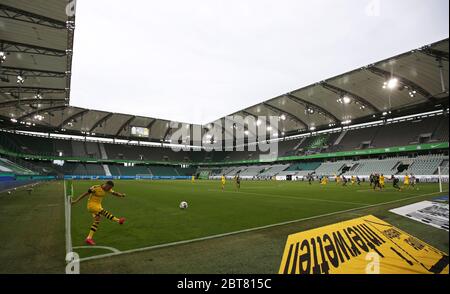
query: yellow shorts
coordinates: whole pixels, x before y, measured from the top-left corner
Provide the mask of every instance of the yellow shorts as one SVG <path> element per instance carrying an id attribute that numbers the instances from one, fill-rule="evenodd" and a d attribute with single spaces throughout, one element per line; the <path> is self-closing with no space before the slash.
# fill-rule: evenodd
<path id="1" fill-rule="evenodd" d="M 87 208 L 90 213 L 94 216 L 95 216 L 104 209 L 102 207 L 100 204 L 92 203 L 93 204 L 88 204 Z"/>

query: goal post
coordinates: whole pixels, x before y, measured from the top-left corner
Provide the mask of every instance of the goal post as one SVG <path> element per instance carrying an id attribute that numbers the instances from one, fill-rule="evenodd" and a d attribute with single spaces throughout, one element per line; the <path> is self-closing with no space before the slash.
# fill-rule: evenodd
<path id="1" fill-rule="evenodd" d="M 438 169 L 438 176 L 439 188 L 439 192 L 442 193 L 443 191 L 442 176 L 441 170 L 441 166 L 439 166 Z"/>

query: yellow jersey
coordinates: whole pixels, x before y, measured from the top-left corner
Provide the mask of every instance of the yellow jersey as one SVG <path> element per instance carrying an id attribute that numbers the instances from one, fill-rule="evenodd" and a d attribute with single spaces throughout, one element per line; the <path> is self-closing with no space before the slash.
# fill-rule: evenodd
<path id="1" fill-rule="evenodd" d="M 222 184 L 225 184 L 226 180 L 227 179 L 223 176 L 222 175 L 221 180 Z"/>
<path id="2" fill-rule="evenodd" d="M 409 176 L 405 176 L 404 180 L 404 184 L 407 185 L 409 185 L 409 179 L 410 181 Z"/>
<path id="3" fill-rule="evenodd" d="M 381 184 L 384 184 L 385 182 L 385 177 L 384 176 L 380 176 L 379 180 Z"/>
<path id="4" fill-rule="evenodd" d="M 96 186 L 92 186 L 88 191 L 89 193 L 88 204 L 88 208 L 93 207 L 99 206 L 100 208 L 104 197 L 108 194 L 106 193 L 111 193 L 115 192 L 111 189 L 111 190 L 107 192 L 102 189 L 101 185 L 94 185 Z"/>

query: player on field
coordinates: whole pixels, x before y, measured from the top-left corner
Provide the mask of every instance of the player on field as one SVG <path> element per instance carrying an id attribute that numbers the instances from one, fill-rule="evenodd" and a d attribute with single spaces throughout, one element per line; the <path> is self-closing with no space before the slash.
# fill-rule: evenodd
<path id="1" fill-rule="evenodd" d="M 402 191 L 401 187 L 399 185 L 400 180 L 393 175 L 392 174 L 391 179 L 393 182 L 393 187 L 399 191 Z"/>
<path id="2" fill-rule="evenodd" d="M 241 179 L 239 173 L 235 178 L 235 182 L 237 190 L 240 190 L 241 184 Z"/>
<path id="3" fill-rule="evenodd" d="M 385 185 L 385 177 L 382 173 L 379 178 L 379 185 L 380 189 L 384 189 Z"/>
<path id="4" fill-rule="evenodd" d="M 307 177 L 309 185 L 312 185 L 313 178 L 312 174 L 308 174 Z"/>
<path id="5" fill-rule="evenodd" d="M 404 180 L 403 184 L 404 188 L 409 188 L 410 186 L 410 178 L 409 174 L 406 174 L 404 178 Z"/>
<path id="6" fill-rule="evenodd" d="M 223 191 L 225 187 L 226 181 L 225 175 L 222 175 L 221 179 L 221 183 L 222 191 Z"/>
<path id="7" fill-rule="evenodd" d="M 92 214 L 93 219 L 93 223 L 90 229 L 90 231 L 85 241 L 89 245 L 95 245 L 93 237 L 98 228 L 102 216 L 121 225 L 125 222 L 125 218 L 118 218 L 114 216 L 109 212 L 102 207 L 102 202 L 105 196 L 109 194 L 122 198 L 126 196 L 125 194 L 116 192 L 112 190 L 115 184 L 111 181 L 107 181 L 107 182 L 101 185 L 95 185 L 91 187 L 88 191 L 83 194 L 75 200 L 72 200 L 72 204 L 75 204 L 87 196 L 89 196 L 88 200 L 87 205 L 88 212 Z"/>
<path id="8" fill-rule="evenodd" d="M 411 174 L 410 180 L 410 184 L 411 188 L 412 188 L 414 189 L 416 185 L 417 181 L 417 180 L 414 174 Z"/>
<path id="9" fill-rule="evenodd" d="M 343 184 L 342 184 L 344 187 L 347 186 L 348 181 L 346 177 L 344 176 L 342 176 L 342 180 Z"/>
<path id="10" fill-rule="evenodd" d="M 370 187 L 372 187 L 374 183 L 374 175 L 372 172 L 369 177 Z"/>
<path id="11" fill-rule="evenodd" d="M 353 186 L 356 182 L 356 177 L 353 175 L 351 178 L 351 185 Z"/>
<path id="12" fill-rule="evenodd" d="M 356 177 L 357 185 L 361 185 L 361 180 L 359 176 Z"/>
<path id="13" fill-rule="evenodd" d="M 195 183 L 195 175 L 192 175 L 191 180 L 192 183 Z"/>
<path id="14" fill-rule="evenodd" d="M 377 187 L 378 188 L 381 190 L 382 189 L 380 183 L 380 176 L 378 174 L 374 174 L 373 177 L 373 188 L 375 191 Z"/>

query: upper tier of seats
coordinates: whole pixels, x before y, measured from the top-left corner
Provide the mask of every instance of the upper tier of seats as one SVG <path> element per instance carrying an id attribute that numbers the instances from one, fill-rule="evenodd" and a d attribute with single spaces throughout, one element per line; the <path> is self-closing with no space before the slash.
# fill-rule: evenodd
<path id="1" fill-rule="evenodd" d="M 169 148 L 81 141 L 32 136 L 1 132 L 0 141 L 0 147 L 13 151 L 27 154 L 53 156 L 81 157 L 97 159 L 115 159 L 186 162 L 212 162 L 254 160 L 260 159 L 261 152 L 248 150 L 240 152 L 218 151 L 208 152 L 204 151 L 198 152 L 188 152 L 184 151 L 176 152 Z M 382 148 L 430 142 L 448 142 L 448 116 L 443 115 L 433 117 L 403 121 L 379 126 L 345 130 L 341 132 L 315 135 L 294 139 L 281 140 L 278 144 L 278 157 L 297 155 L 306 155 L 310 154 L 372 148 Z"/>

